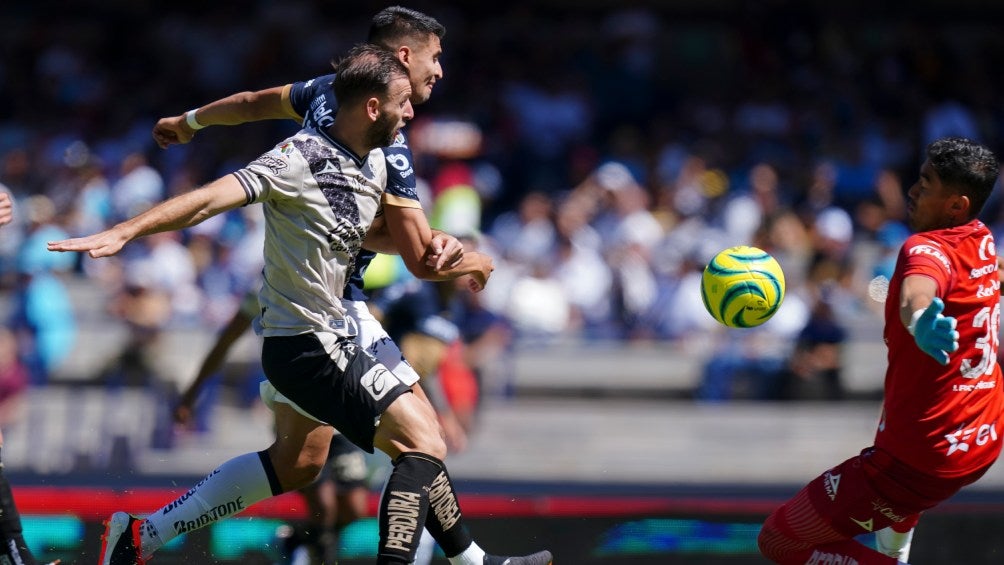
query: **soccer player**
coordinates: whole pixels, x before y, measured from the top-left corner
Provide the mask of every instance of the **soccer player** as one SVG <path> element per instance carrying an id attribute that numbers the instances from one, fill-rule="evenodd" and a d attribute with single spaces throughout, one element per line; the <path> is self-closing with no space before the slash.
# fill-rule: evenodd
<path id="1" fill-rule="evenodd" d="M 394 465 L 379 512 L 380 536 L 377 563 L 409 563 L 422 525 L 429 530 L 454 565 L 502 564 L 507 558 L 487 555 L 471 538 L 463 522 L 451 480 L 442 461 L 446 451 L 433 410 L 414 388 L 405 384 L 353 341 L 354 328 L 339 299 L 357 254 L 371 229 L 386 229 L 408 264 L 422 265 L 422 278 L 445 279 L 470 274 L 480 290 L 493 269 L 490 257 L 466 252 L 458 267 L 437 273 L 421 263 L 432 236 L 427 232 L 410 241 L 380 204 L 396 198 L 388 184 L 383 151 L 412 116 L 407 68 L 389 51 L 365 45 L 356 47 L 340 64 L 332 88 L 341 105 L 329 127 L 301 130 L 246 167 L 195 190 L 173 198 L 96 235 L 48 243 L 51 251 L 85 251 L 95 258 L 114 255 L 130 240 L 157 232 L 184 228 L 237 206 L 262 203 L 266 220 L 264 283 L 260 292 L 263 367 L 267 378 L 262 395 L 271 401 L 277 429 L 276 440 L 266 451 L 238 456 L 220 466 L 185 494 L 142 520 L 119 511 L 110 519 L 100 560 L 103 565 L 138 564 L 174 537 L 228 517 L 261 500 L 311 483 L 322 468 L 335 427 L 367 452 L 379 448 L 390 456 Z M 510 558 L 509 564 L 549 564 L 549 551 L 525 558 Z"/>
<path id="2" fill-rule="evenodd" d="M 304 127 L 325 128 L 338 110 L 338 102 L 331 87 L 335 74 L 331 73 L 313 79 L 257 91 L 236 93 L 180 115 L 160 119 L 152 130 L 153 137 L 161 148 L 191 141 L 197 130 L 210 126 L 233 125 L 270 119 L 290 119 L 302 123 Z M 434 85 L 444 75 L 439 61 L 445 29 L 436 19 L 415 10 L 394 6 L 380 11 L 372 19 L 368 37 L 369 42 L 393 52 L 408 69 L 412 90 L 412 105 L 424 103 L 431 95 Z M 358 328 L 356 341 L 406 384 L 418 383 L 420 377 L 406 360 L 400 349 L 370 312 L 366 302 L 368 298 L 363 289 L 363 274 L 376 253 L 362 248 L 345 289 L 342 305 Z M 392 146 L 384 148 L 390 185 L 394 186 L 397 197 L 384 203 L 389 219 L 409 232 L 424 233 L 429 230 L 428 221 L 418 200 L 416 178 L 412 167 L 413 157 L 403 132 Z M 463 247 L 450 235 L 434 230 L 428 261 L 437 270 L 454 266 L 462 259 Z M 447 439 L 454 440 L 457 428 L 452 426 L 447 432 Z M 201 384 L 197 379 L 188 390 L 196 390 Z M 416 385 L 416 391 L 424 396 L 427 389 Z M 397 253 L 391 244 L 386 251 Z M 440 413 L 446 423 L 449 415 Z"/>
<path id="3" fill-rule="evenodd" d="M 154 127 L 153 137 L 161 147 L 192 141 L 197 130 L 213 125 L 233 125 L 271 119 L 291 119 L 313 128 L 326 128 L 339 106 L 331 87 L 335 74 L 331 73 L 313 79 L 251 92 L 236 93 L 177 116 L 161 118 Z M 370 43 L 393 52 L 408 69 L 412 90 L 412 105 L 425 103 L 431 95 L 434 85 L 443 75 L 439 59 L 446 30 L 435 18 L 414 10 L 393 6 L 380 11 L 372 19 L 368 37 Z M 348 281 L 342 303 L 358 327 L 357 342 L 405 382 L 417 382 L 419 377 L 402 355 L 400 349 L 370 312 L 366 304 L 367 296 L 363 289 L 363 275 L 376 253 L 364 248 L 355 260 L 355 268 Z M 418 198 L 412 153 L 403 131 L 390 147 L 384 148 L 390 182 L 400 197 L 387 201 L 386 211 L 391 224 L 403 226 L 406 232 L 424 233 L 431 229 Z M 453 266 L 462 258 L 463 248 L 456 238 L 433 229 L 432 247 L 427 261 L 438 270 Z M 389 242 L 385 251 L 399 254 Z M 410 272 L 417 266 L 408 265 Z"/>
<path id="4" fill-rule="evenodd" d="M 961 488 L 978 480 L 992 465 L 1001 451 L 1001 417 L 1004 406 L 1000 368 L 997 362 L 1000 301 L 997 257 L 993 235 L 977 216 L 996 184 L 1000 164 L 990 149 L 965 139 L 946 137 L 928 145 L 918 181 L 908 190 L 908 222 L 915 232 L 901 247 L 885 304 L 885 340 L 888 345 L 888 366 L 885 382 L 883 410 L 873 445 L 819 476 L 767 518 L 758 537 L 761 554 L 781 564 L 827 563 L 890 564 L 907 562 L 912 532 L 922 513 L 951 497 Z M 852 538 L 876 531 L 879 551 L 874 551 Z"/>
<path id="5" fill-rule="evenodd" d="M 0 458 L 0 563 L 21 563 L 25 565 L 36 565 L 37 563 L 26 543 L 23 536 L 23 528 L 19 513 L 15 504 L 10 484 L 3 472 L 3 464 Z M 4 190 L 0 189 L 0 227 L 12 222 L 14 216 L 13 205 L 13 200 L 10 194 Z M 0 450 L 2 450 L 3 440 L 2 432 L 0 432 Z M 58 560 L 48 565 L 57 565 Z"/>

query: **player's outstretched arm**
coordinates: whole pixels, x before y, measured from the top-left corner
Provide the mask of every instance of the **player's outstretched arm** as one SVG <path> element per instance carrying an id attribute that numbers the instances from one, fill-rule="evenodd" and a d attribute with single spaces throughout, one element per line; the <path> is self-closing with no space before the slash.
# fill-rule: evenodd
<path id="1" fill-rule="evenodd" d="M 273 119 L 292 119 L 298 121 L 303 120 L 283 98 L 283 93 L 289 85 L 260 90 L 235 93 L 179 115 L 161 118 L 153 128 L 152 135 L 159 147 L 165 148 L 172 144 L 181 144 L 188 143 L 200 128 L 217 125 L 237 125 L 245 123 Z"/>
<path id="2" fill-rule="evenodd" d="M 132 218 L 99 233 L 84 237 L 48 242 L 48 251 L 65 252 L 71 251 L 86 252 L 93 258 L 97 258 L 115 255 L 130 241 L 150 234 L 181 229 L 195 225 L 213 216 L 246 203 L 247 197 L 242 186 L 234 175 L 227 175 L 202 187 L 167 200 Z"/>
<path id="3" fill-rule="evenodd" d="M 948 363 L 950 354 L 959 349 L 959 334 L 956 330 L 956 318 L 942 315 L 945 307 L 944 302 L 936 296 L 937 286 L 933 280 L 925 276 L 913 275 L 905 277 L 902 287 L 900 311 L 901 320 L 911 334 L 920 349 L 943 365 Z"/>

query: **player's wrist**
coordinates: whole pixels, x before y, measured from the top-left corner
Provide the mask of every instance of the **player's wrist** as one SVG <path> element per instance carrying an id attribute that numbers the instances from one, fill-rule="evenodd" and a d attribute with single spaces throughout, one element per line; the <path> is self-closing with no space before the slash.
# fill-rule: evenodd
<path id="1" fill-rule="evenodd" d="M 916 326 L 920 317 L 922 316 L 926 309 L 917 309 L 913 314 L 910 322 L 907 329 L 910 335 L 915 335 Z"/>
<path id="2" fill-rule="evenodd" d="M 198 122 L 196 118 L 196 113 L 198 108 L 187 111 L 185 114 L 185 121 L 188 126 L 193 130 L 197 131 L 204 128 L 206 126 Z"/>

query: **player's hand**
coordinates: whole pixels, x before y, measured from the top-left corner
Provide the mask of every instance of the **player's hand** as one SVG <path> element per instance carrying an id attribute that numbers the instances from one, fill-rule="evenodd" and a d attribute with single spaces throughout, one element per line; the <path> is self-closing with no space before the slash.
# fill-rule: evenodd
<path id="1" fill-rule="evenodd" d="M 435 234 L 430 245 L 428 257 L 426 262 L 428 266 L 438 271 L 455 267 L 461 263 L 463 259 L 464 251 L 463 244 L 456 238 L 449 234 L 440 232 Z"/>
<path id="2" fill-rule="evenodd" d="M 931 303 L 916 320 L 912 332 L 919 348 L 943 365 L 947 365 L 949 358 L 949 354 L 958 350 L 959 346 L 958 342 L 959 334 L 956 330 L 957 320 L 953 317 L 943 316 L 944 304 L 940 298 L 935 297 Z"/>
<path id="3" fill-rule="evenodd" d="M 194 415 L 194 407 L 196 399 L 196 394 L 191 389 L 186 389 L 174 409 L 172 414 L 174 422 L 185 428 L 189 428 L 193 426 L 195 418 Z"/>
<path id="4" fill-rule="evenodd" d="M 185 428 L 191 427 L 194 421 L 194 411 L 191 405 L 182 402 L 176 406 L 173 412 L 173 419 L 175 423 Z"/>
<path id="5" fill-rule="evenodd" d="M 13 204 L 11 196 L 6 192 L 0 191 L 0 226 L 5 225 L 13 220 Z"/>
<path id="6" fill-rule="evenodd" d="M 92 259 L 114 255 L 119 252 L 130 239 L 122 230 L 115 228 L 111 229 L 89 236 L 64 240 L 47 242 L 48 251 L 65 252 L 75 251 L 80 252 L 88 252 Z"/>
<path id="7" fill-rule="evenodd" d="M 477 254 L 480 260 L 479 269 L 469 274 L 468 287 L 472 292 L 479 292 L 484 289 L 491 274 L 494 270 L 494 265 L 491 257 L 477 252 Z"/>
<path id="8" fill-rule="evenodd" d="M 189 142 L 194 137 L 195 131 L 187 125 L 184 114 L 178 116 L 161 118 L 153 128 L 152 135 L 159 147 L 166 148 L 172 144 L 184 144 Z"/>

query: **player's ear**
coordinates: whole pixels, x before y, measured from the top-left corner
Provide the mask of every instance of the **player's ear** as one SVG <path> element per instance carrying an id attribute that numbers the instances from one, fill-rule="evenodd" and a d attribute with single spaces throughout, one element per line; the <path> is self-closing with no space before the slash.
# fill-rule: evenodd
<path id="1" fill-rule="evenodd" d="M 971 202 L 968 196 L 961 194 L 957 194 L 951 204 L 952 211 L 963 216 L 968 216 L 970 210 Z"/>
<path id="2" fill-rule="evenodd" d="M 406 67 L 410 67 L 410 57 L 412 53 L 411 48 L 406 45 L 400 45 L 395 52 L 397 57 Z"/>
<path id="3" fill-rule="evenodd" d="M 372 97 L 367 100 L 366 105 L 367 114 L 372 121 L 376 121 L 380 114 L 381 104 L 380 100 L 376 97 Z"/>

